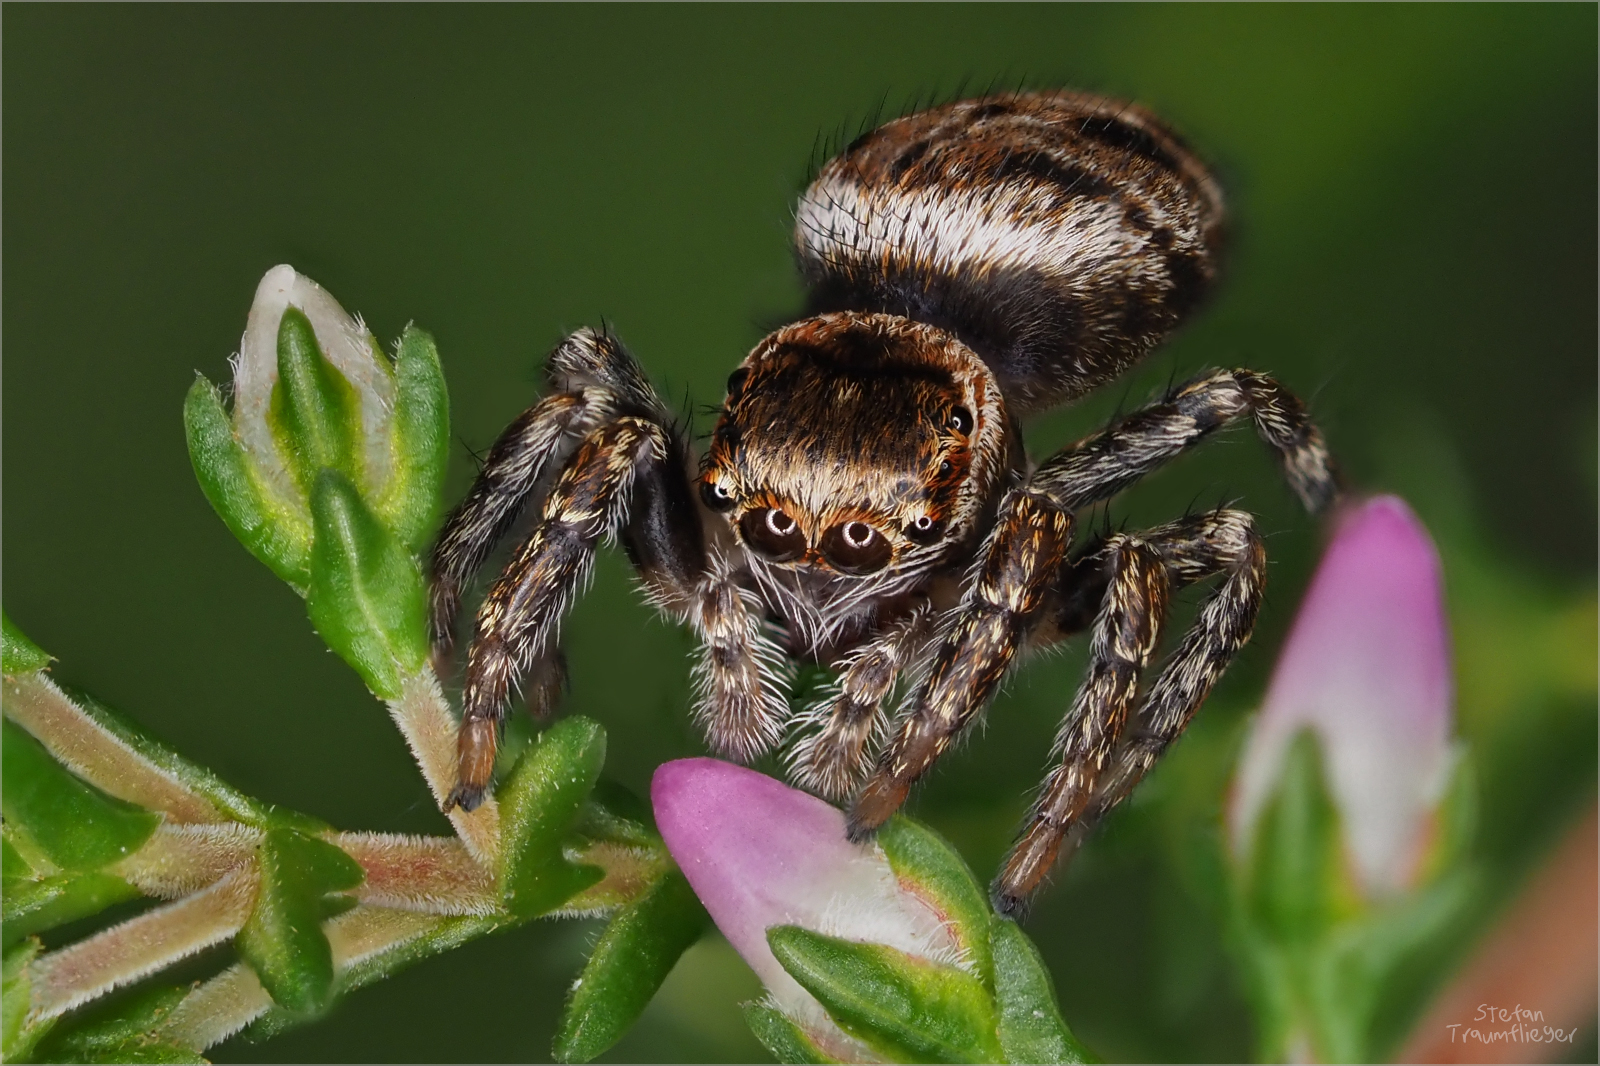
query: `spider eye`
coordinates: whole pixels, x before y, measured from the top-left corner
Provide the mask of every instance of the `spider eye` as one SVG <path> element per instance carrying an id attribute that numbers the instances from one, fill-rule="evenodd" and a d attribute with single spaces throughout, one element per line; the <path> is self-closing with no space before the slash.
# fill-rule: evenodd
<path id="1" fill-rule="evenodd" d="M 845 573 L 864 574 L 879 570 L 889 562 L 892 555 L 892 546 L 880 532 L 864 522 L 852 521 L 833 526 L 823 537 L 820 546 L 823 553 L 835 568 Z"/>
<path id="2" fill-rule="evenodd" d="M 777 562 L 793 561 L 803 555 L 807 546 L 806 538 L 793 517 L 778 509 L 760 508 L 746 513 L 739 523 L 744 542 L 769 560 Z"/>
<path id="3" fill-rule="evenodd" d="M 925 513 L 906 525 L 905 532 L 909 538 L 921 544 L 927 544 L 936 540 L 941 531 L 941 523 Z"/>
<path id="4" fill-rule="evenodd" d="M 741 368 L 734 371 L 729 377 L 726 384 L 727 398 L 730 403 L 737 400 L 742 394 L 750 372 L 749 368 Z"/>
<path id="5" fill-rule="evenodd" d="M 720 482 L 701 481 L 700 489 L 702 500 L 707 508 L 715 512 L 722 513 L 732 509 L 737 502 L 730 491 Z"/>
<path id="6" fill-rule="evenodd" d="M 948 427 L 955 432 L 962 435 L 969 433 L 973 425 L 973 416 L 969 410 L 961 406 L 956 406 L 951 409 L 947 421 Z"/>

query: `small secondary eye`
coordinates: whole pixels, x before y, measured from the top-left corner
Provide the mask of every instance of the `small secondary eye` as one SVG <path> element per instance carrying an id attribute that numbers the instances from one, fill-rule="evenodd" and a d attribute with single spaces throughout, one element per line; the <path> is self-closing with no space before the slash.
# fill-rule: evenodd
<path id="1" fill-rule="evenodd" d="M 950 411 L 947 422 L 948 427 L 958 434 L 965 435 L 971 431 L 973 424 L 973 417 L 970 411 L 963 407 L 957 406 Z"/>
<path id="2" fill-rule="evenodd" d="M 702 500 L 707 508 L 715 512 L 722 513 L 732 509 L 737 502 L 730 491 L 721 482 L 714 482 L 702 481 L 700 488 Z"/>
<path id="3" fill-rule="evenodd" d="M 925 514 L 919 516 L 907 525 L 905 531 L 907 536 L 918 543 L 925 544 L 930 543 L 938 537 L 941 524 L 929 515 Z"/>
<path id="4" fill-rule="evenodd" d="M 880 532 L 864 522 L 852 521 L 833 526 L 823 537 L 820 546 L 830 563 L 844 573 L 865 574 L 881 569 L 889 562 L 892 555 L 892 546 Z"/>
<path id="5" fill-rule="evenodd" d="M 793 561 L 803 555 L 807 546 L 806 538 L 793 517 L 778 509 L 759 508 L 746 513 L 739 523 L 741 533 L 746 544 L 763 556 L 775 562 Z"/>
<path id="6" fill-rule="evenodd" d="M 938 474 L 941 476 L 946 476 L 950 474 L 953 468 L 952 464 L 947 460 L 942 460 L 938 469 Z"/>
<path id="7" fill-rule="evenodd" d="M 727 397 L 730 402 L 737 400 L 743 393 L 745 384 L 751 372 L 748 368 L 741 368 L 734 371 L 727 380 Z"/>

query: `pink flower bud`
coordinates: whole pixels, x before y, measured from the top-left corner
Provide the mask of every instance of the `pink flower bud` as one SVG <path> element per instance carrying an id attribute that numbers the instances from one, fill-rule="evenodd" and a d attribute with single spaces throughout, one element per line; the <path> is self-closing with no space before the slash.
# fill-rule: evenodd
<path id="1" fill-rule="evenodd" d="M 1427 532 L 1403 500 L 1388 496 L 1367 500 L 1344 513 L 1289 634 L 1238 769 L 1230 819 L 1234 850 L 1241 855 L 1248 850 L 1257 816 L 1275 788 L 1290 742 L 1304 728 L 1314 731 L 1323 753 L 1325 778 L 1340 815 L 1354 871 L 1367 891 L 1382 894 L 1412 885 L 1427 845 L 1429 824 L 1452 771 L 1452 668 L 1439 558 Z"/>

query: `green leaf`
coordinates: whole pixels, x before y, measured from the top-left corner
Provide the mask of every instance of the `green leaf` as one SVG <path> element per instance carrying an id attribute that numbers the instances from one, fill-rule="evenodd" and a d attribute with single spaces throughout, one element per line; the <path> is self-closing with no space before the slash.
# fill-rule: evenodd
<path id="1" fill-rule="evenodd" d="M 779 1011 L 760 1003 L 748 1003 L 743 1008 L 744 1017 L 753 1034 L 778 1062 L 791 1064 L 834 1063 L 840 1061 L 826 1055 L 799 1027 Z"/>
<path id="2" fill-rule="evenodd" d="M 53 928 L 98 913 L 111 905 L 140 895 L 139 890 L 121 878 L 100 871 L 54 876 L 7 886 L 0 908 L 3 919 L 3 943 L 8 946 L 26 936 Z"/>
<path id="3" fill-rule="evenodd" d="M 31 672 L 44 668 L 52 658 L 35 644 L 13 624 L 9 617 L 0 611 L 0 658 L 0 668 L 6 676 Z"/>
<path id="4" fill-rule="evenodd" d="M 767 931 L 768 942 L 781 965 L 820 1002 L 841 1028 L 896 1062 L 1000 1062 L 1003 1054 L 997 1038 L 994 1004 L 980 980 L 954 967 L 917 958 L 886 945 L 858 943 L 826 936 L 794 926 L 776 926 Z"/>
<path id="5" fill-rule="evenodd" d="M 572 717 L 560 721 L 539 736 L 496 793 L 500 808 L 502 849 L 501 894 L 505 908 L 520 918 L 532 918 L 554 909 L 604 876 L 597 867 L 573 864 L 563 856 L 563 846 L 596 782 L 605 758 L 606 741 L 603 728 L 588 718 Z"/>
<path id="6" fill-rule="evenodd" d="M 277 342 L 278 381 L 273 385 L 268 422 L 281 453 L 301 489 L 309 495 L 324 470 L 339 470 L 359 486 L 364 480 L 358 444 L 362 437 L 360 401 L 353 386 L 322 352 L 309 319 L 298 308 L 288 307 L 280 321 Z"/>
<path id="7" fill-rule="evenodd" d="M 37 938 L 30 938 L 5 950 L 0 978 L 0 1059 L 8 1063 L 28 1062 L 35 1047 L 56 1023 L 54 1018 L 29 1025 L 28 1014 L 31 1005 L 31 975 L 28 967 L 43 947 Z"/>
<path id="8" fill-rule="evenodd" d="M 416 553 L 427 548 L 438 521 L 449 451 L 449 403 L 445 380 L 433 338 L 423 330 L 408 326 L 401 338 L 395 361 L 396 390 L 392 442 L 394 464 L 392 478 L 378 511 L 403 544 Z"/>
<path id="9" fill-rule="evenodd" d="M 0 762 L 4 762 L 0 788 L 5 819 L 20 826 L 52 863 L 66 871 L 92 871 L 130 855 L 145 842 L 160 822 L 160 816 L 109 796 L 67 771 L 31 735 L 7 718 L 3 723 L 3 743 L 0 747 Z"/>
<path id="10" fill-rule="evenodd" d="M 589 1062 L 614 1044 L 638 1018 L 685 950 L 700 938 L 710 919 L 681 872 L 672 869 L 633 903 L 619 910 L 600 937 L 573 989 L 554 1042 L 554 1057 L 561 1062 Z"/>
<path id="11" fill-rule="evenodd" d="M 159 1025 L 189 993 L 191 988 L 166 986 L 142 990 L 130 997 L 107 1006 L 91 1008 L 87 1016 L 69 1023 L 72 1027 L 64 1033 L 58 1029 L 40 1051 L 50 1062 L 69 1063 L 203 1063 L 207 1061 L 194 1050 L 163 1039 L 158 1033 Z"/>
<path id="12" fill-rule="evenodd" d="M 1036 948 L 1015 922 L 995 914 L 991 919 L 991 939 L 995 971 L 996 999 L 999 1014 L 998 1035 L 1007 1063 L 1087 1063 L 1100 1061 L 1073 1036 L 1060 1015 L 1052 980 Z"/>
<path id="13" fill-rule="evenodd" d="M 412 556 L 370 510 L 348 478 L 334 471 L 324 471 L 316 480 L 311 503 L 315 531 L 307 603 L 310 618 L 323 640 L 360 674 L 370 689 L 381 698 L 392 700 L 400 697 L 404 678 L 421 670 L 427 655 L 426 595 L 422 576 Z"/>
<path id="14" fill-rule="evenodd" d="M 277 1005 L 292 1013 L 311 1016 L 321 1012 L 331 1001 L 334 974 L 331 949 L 320 924 L 325 914 L 325 896 L 358 886 L 364 875 L 360 865 L 338 848 L 319 839 L 288 830 L 274 829 L 265 834 L 257 855 L 261 882 L 253 909 L 234 942 L 243 957 L 248 961 Z"/>
<path id="15" fill-rule="evenodd" d="M 189 391 L 184 404 L 184 422 L 191 462 L 204 495 L 235 537 L 259 560 L 303 595 L 309 580 L 311 530 L 303 515 L 292 513 L 269 502 L 252 472 L 250 460 L 237 438 L 217 387 L 200 375 Z"/>
<path id="16" fill-rule="evenodd" d="M 898 879 L 907 887 L 929 902 L 943 917 L 982 981 L 992 988 L 994 978 L 990 944 L 990 911 L 985 893 L 973 874 L 954 847 L 931 829 L 897 814 L 880 830 L 877 839 Z"/>

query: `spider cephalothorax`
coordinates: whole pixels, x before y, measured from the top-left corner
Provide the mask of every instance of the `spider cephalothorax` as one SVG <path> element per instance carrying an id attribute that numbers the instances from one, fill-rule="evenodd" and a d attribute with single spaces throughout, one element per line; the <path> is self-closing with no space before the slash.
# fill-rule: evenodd
<path id="1" fill-rule="evenodd" d="M 558 628 L 603 539 L 620 537 L 654 605 L 690 626 L 701 640 L 695 712 L 714 751 L 746 761 L 784 744 L 793 777 L 826 796 L 851 800 L 850 834 L 863 838 L 894 814 L 915 782 L 980 713 L 1023 648 L 1092 630 L 1088 676 L 1066 712 L 1041 794 L 993 890 L 1000 909 L 1018 912 L 1059 858 L 1132 789 L 1186 725 L 1250 632 L 1261 600 L 1266 558 L 1249 514 L 1224 508 L 1137 532 L 1074 538 L 1076 513 L 1115 494 L 1230 421 L 1248 418 L 1278 455 L 1289 484 L 1313 511 L 1336 494 L 1334 468 L 1301 403 L 1267 377 L 1245 370 L 1208 372 L 1035 466 L 1025 456 L 1016 419 L 1112 380 L 1160 342 L 1213 281 L 1223 222 L 1221 194 L 1200 162 L 1148 112 L 1088 95 L 1061 93 L 987 97 L 906 116 L 860 138 L 822 168 L 797 207 L 796 248 L 811 294 L 811 315 L 768 335 L 729 377 L 726 401 L 697 475 L 687 444 L 637 363 L 612 335 L 580 330 L 552 352 L 546 370 L 552 393 L 517 419 L 494 446 L 473 489 L 449 519 L 433 552 L 433 625 L 439 660 L 447 660 L 462 590 L 523 508 L 536 508 L 532 529 L 480 606 L 464 677 L 459 783 L 448 802 L 474 807 L 490 784 L 498 729 L 513 688 L 522 686 L 536 715 L 549 714 L 565 681 Z M 1173 592 L 1214 576 L 1220 583 L 1163 663 L 1155 664 Z M 787 666 L 798 659 L 832 667 L 836 679 L 813 706 L 790 711 Z"/>

